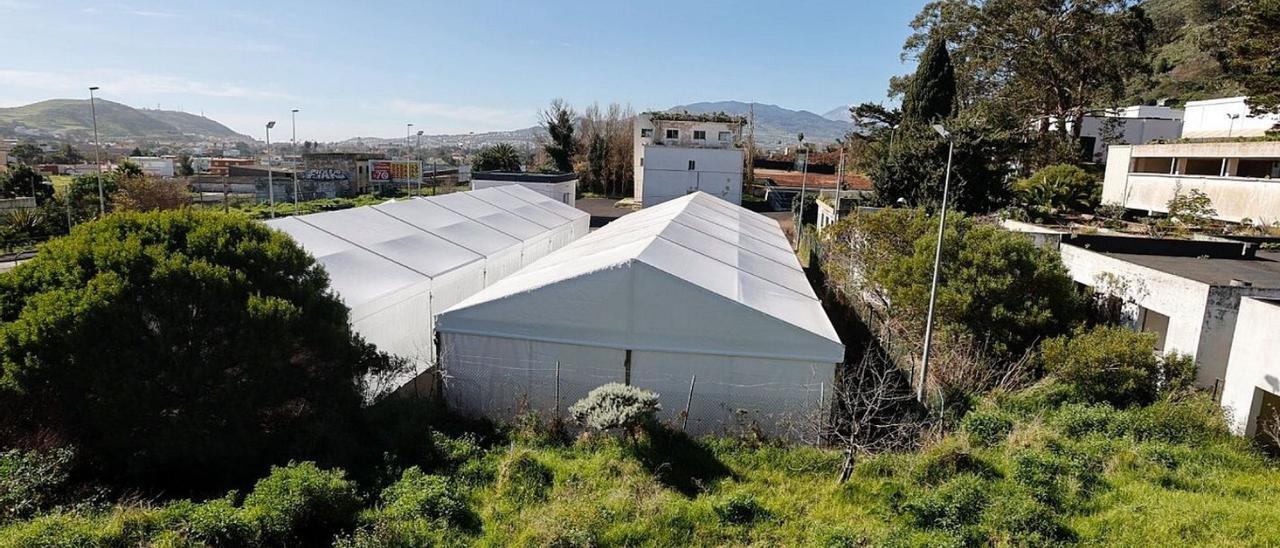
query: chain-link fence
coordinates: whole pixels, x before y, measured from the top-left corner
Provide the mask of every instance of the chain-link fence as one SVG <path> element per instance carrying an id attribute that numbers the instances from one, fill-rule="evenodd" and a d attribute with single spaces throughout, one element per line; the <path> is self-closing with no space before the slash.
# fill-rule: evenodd
<path id="1" fill-rule="evenodd" d="M 661 405 L 660 420 L 695 435 L 735 435 L 751 433 L 817 444 L 831 399 L 832 365 L 714 356 L 635 352 L 629 359 L 626 351 L 599 348 L 579 349 L 588 353 L 579 360 L 558 359 L 538 351 L 480 355 L 446 351 L 441 355 L 443 391 L 450 406 L 465 415 L 510 420 L 524 413 L 535 412 L 540 419 L 570 419 L 568 408 L 598 386 L 610 383 L 626 383 L 658 393 Z"/>

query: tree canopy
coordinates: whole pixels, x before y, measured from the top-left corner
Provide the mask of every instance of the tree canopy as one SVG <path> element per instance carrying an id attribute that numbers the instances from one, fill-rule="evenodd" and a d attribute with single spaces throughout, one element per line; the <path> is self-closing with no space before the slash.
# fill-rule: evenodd
<path id="1" fill-rule="evenodd" d="M 284 235 L 242 217 L 184 210 L 152 213 L 119 213 L 76 227 L 69 236 L 49 241 L 35 258 L 0 277 L 0 411 L 6 419 L 0 429 L 0 446 L 11 447 L 52 442 L 74 445 L 86 459 L 82 466 L 126 485 L 182 489 L 224 485 L 245 478 L 284 458 L 322 454 L 343 442 L 363 401 L 363 376 L 389 368 L 389 362 L 349 329 L 346 307 L 330 292 L 322 267 Z"/>
<path id="2" fill-rule="evenodd" d="M 1225 42 L 1225 66 L 1228 77 L 1240 85 L 1249 96 L 1248 103 L 1254 111 L 1264 113 L 1280 113 L 1280 31 L 1280 0 L 1251 0 L 1235 4 L 1220 30 Z"/>
<path id="3" fill-rule="evenodd" d="M 547 134 L 547 138 L 543 145 L 544 150 L 550 159 L 552 165 L 548 166 L 558 172 L 573 172 L 573 161 L 578 151 L 578 144 L 574 134 L 576 113 L 569 106 L 560 99 L 556 99 L 551 104 L 548 110 L 543 111 L 540 116 L 540 124 Z"/>
<path id="4" fill-rule="evenodd" d="M 936 38 L 931 41 L 922 54 L 917 70 L 903 99 L 903 116 L 905 123 L 926 124 L 950 118 L 952 114 L 956 90 L 954 69 L 944 40 Z"/>
<path id="5" fill-rule="evenodd" d="M 499 143 L 485 147 L 478 152 L 472 162 L 472 171 L 488 171 L 521 172 L 522 156 L 514 146 L 508 143 Z"/>

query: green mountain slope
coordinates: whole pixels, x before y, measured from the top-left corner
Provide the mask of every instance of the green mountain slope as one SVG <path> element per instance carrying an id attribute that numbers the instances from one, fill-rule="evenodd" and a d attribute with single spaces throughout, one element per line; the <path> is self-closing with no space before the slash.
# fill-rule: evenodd
<path id="1" fill-rule="evenodd" d="M 1151 40 L 1153 71 L 1151 77 L 1138 79 L 1131 83 L 1130 96 L 1138 104 L 1164 99 L 1175 99 L 1181 102 L 1192 100 L 1241 95 L 1242 91 L 1225 79 L 1215 53 L 1216 25 L 1223 15 L 1225 2 L 1220 0 L 1148 0 L 1140 4 L 1155 26 Z"/>
<path id="2" fill-rule="evenodd" d="M 99 134 L 105 138 L 126 138 L 150 140 L 183 140 L 203 137 L 244 140 L 248 138 L 213 120 L 182 112 L 138 109 L 119 103 L 97 99 L 96 104 Z M 15 135 L 19 127 L 52 137 L 73 138 L 88 138 L 92 132 L 92 117 L 89 100 L 53 99 L 18 107 L 0 109 L 0 135 Z"/>

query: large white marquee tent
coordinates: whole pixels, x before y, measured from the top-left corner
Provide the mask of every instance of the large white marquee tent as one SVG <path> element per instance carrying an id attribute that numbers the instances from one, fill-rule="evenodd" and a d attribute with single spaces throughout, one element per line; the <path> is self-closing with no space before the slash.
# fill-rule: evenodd
<path id="1" fill-rule="evenodd" d="M 434 363 L 434 315 L 586 234 L 589 229 L 589 215 L 522 187 L 510 186 L 270 220 L 267 224 L 288 234 L 326 268 L 332 288 L 350 309 L 353 329 L 384 351 L 411 361 L 414 375 L 390 380 L 394 388 L 417 376 Z"/>
<path id="2" fill-rule="evenodd" d="M 777 222 L 700 192 L 625 216 L 479 292 L 441 314 L 438 320 L 446 398 L 455 409 L 470 415 L 509 418 L 524 408 L 542 411 L 544 416 L 560 413 L 592 388 L 610 382 L 626 382 L 660 393 L 664 416 L 675 419 L 688 406 L 688 431 L 711 434 L 751 423 L 779 436 L 821 412 L 844 349 Z"/>

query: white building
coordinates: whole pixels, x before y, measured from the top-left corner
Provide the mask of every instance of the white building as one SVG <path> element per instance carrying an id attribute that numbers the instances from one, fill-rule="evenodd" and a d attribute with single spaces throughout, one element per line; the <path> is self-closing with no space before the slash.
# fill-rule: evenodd
<path id="1" fill-rule="evenodd" d="M 130 156 L 129 161 L 139 166 L 145 175 L 156 177 L 175 177 L 175 169 L 174 160 L 170 158 L 155 157 L 147 156 Z"/>
<path id="2" fill-rule="evenodd" d="M 1228 374 L 1242 299 L 1249 297 L 1280 298 L 1280 254 L 1255 251 L 1242 242 L 1188 242 L 1116 237 L 1099 237 L 1079 236 L 1065 240 L 1060 247 L 1063 262 L 1075 281 L 1104 294 L 1114 295 L 1125 302 L 1125 320 L 1135 329 L 1157 334 L 1156 351 L 1185 353 L 1197 360 L 1197 385 L 1221 393 Z M 1107 248 L 1120 250 L 1108 253 Z"/>
<path id="3" fill-rule="evenodd" d="M 694 434 L 723 433 L 754 423 L 772 435 L 796 437 L 799 425 L 820 415 L 830 397 L 835 365 L 843 361 L 844 349 L 777 222 L 700 192 L 625 216 L 485 289 L 442 313 L 438 322 L 446 397 L 451 407 L 468 415 L 507 419 L 524 409 L 538 410 L 544 417 L 563 416 L 565 409 L 597 386 L 612 382 L 627 383 L 659 393 L 663 419 L 677 420 L 690 400 L 687 430 Z"/>
<path id="4" fill-rule="evenodd" d="M 1280 359 L 1275 352 L 1280 346 L 1280 300 L 1246 297 L 1241 302 L 1221 400 L 1223 407 L 1228 410 L 1232 429 L 1238 434 L 1248 436 L 1257 435 L 1280 419 Z"/>
<path id="5" fill-rule="evenodd" d="M 1254 115 L 1246 102 L 1246 97 L 1233 97 L 1187 102 L 1185 106 L 1183 131 L 1181 137 L 1185 139 L 1199 139 L 1249 137 L 1263 136 L 1269 130 L 1280 129 L 1280 115 Z"/>
<path id="6" fill-rule="evenodd" d="M 1178 191 L 1187 193 L 1194 188 L 1203 192 L 1211 199 L 1219 220 L 1234 222 L 1250 221 L 1259 224 L 1270 224 L 1280 220 L 1280 158 L 1280 141 L 1265 142 L 1217 142 L 1112 146 L 1107 163 L 1102 194 L 1103 204 L 1119 204 L 1129 209 L 1149 213 L 1168 213 L 1168 203 Z"/>
<path id="7" fill-rule="evenodd" d="M 1128 106 L 1114 111 L 1088 115 L 1083 118 L 1080 137 L 1082 149 L 1093 162 L 1106 162 L 1108 144 L 1127 144 L 1138 145 L 1160 140 L 1174 140 L 1181 136 L 1183 125 L 1183 111 L 1168 106 Z"/>
<path id="8" fill-rule="evenodd" d="M 558 173 L 548 174 L 534 173 L 484 172 L 476 172 L 472 174 L 470 189 L 477 190 L 498 186 L 515 185 L 525 187 L 551 199 L 563 203 L 572 207 L 576 205 L 576 198 L 578 179 L 576 173 Z"/>
<path id="9" fill-rule="evenodd" d="M 647 207 L 700 191 L 720 198 L 735 205 L 741 205 L 744 155 L 739 145 L 744 118 L 719 114 L 687 114 L 664 112 L 651 112 L 637 116 L 634 126 L 634 198 Z"/>
<path id="10" fill-rule="evenodd" d="M 381 350 L 410 361 L 414 374 L 389 380 L 392 389 L 415 379 L 435 362 L 434 329 L 438 313 L 587 233 L 590 215 L 517 186 L 504 187 L 277 219 L 266 224 L 288 234 L 323 265 L 329 276 L 331 287 L 351 310 L 352 328 Z"/>

